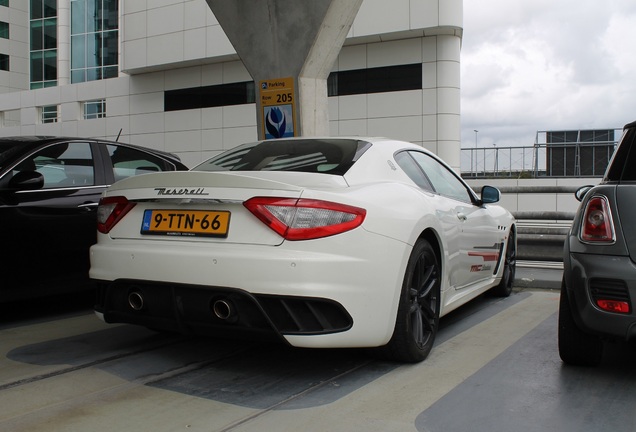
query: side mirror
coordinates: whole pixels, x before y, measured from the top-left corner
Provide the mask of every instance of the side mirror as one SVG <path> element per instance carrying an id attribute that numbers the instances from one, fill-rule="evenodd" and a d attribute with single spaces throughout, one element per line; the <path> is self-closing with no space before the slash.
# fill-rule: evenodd
<path id="1" fill-rule="evenodd" d="M 481 202 L 484 204 L 490 204 L 499 202 L 500 198 L 500 191 L 496 187 L 488 186 L 484 186 L 481 191 Z"/>
<path id="2" fill-rule="evenodd" d="M 585 185 L 576 190 L 575 194 L 574 194 L 576 199 L 580 202 L 581 202 L 589 190 L 590 190 L 595 186 L 589 185 Z"/>
<path id="3" fill-rule="evenodd" d="M 34 171 L 20 171 L 13 176 L 9 181 L 8 185 L 9 189 L 16 190 L 34 190 L 41 189 L 44 185 L 44 178 L 42 174 L 38 172 Z"/>

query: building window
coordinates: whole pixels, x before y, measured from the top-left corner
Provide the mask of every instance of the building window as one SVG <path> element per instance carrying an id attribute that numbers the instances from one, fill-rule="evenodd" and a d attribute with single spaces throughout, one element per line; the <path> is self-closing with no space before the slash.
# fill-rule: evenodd
<path id="1" fill-rule="evenodd" d="M 74 83 L 118 77 L 118 0 L 71 0 L 71 82 Z"/>
<path id="2" fill-rule="evenodd" d="M 88 101 L 84 103 L 84 119 L 93 119 L 104 118 L 106 115 L 106 102 L 102 99 L 103 100 Z"/>
<path id="3" fill-rule="evenodd" d="M 0 54 L 0 70 L 7 71 L 9 71 L 9 55 L 4 54 Z"/>
<path id="4" fill-rule="evenodd" d="M 9 38 L 9 23 L 1 21 L 0 22 L 0 38 L 10 39 Z"/>
<path id="5" fill-rule="evenodd" d="M 422 63 L 402 65 L 336 72 L 331 73 L 328 78 L 328 96 L 342 96 L 351 95 L 401 91 L 422 89 L 423 81 Z"/>
<path id="6" fill-rule="evenodd" d="M 58 120 L 58 105 L 52 105 L 50 106 L 44 106 L 40 108 L 40 119 L 42 124 L 51 123 L 56 123 Z"/>
<path id="7" fill-rule="evenodd" d="M 30 17 L 30 54 L 31 84 L 32 89 L 55 86 L 57 85 L 57 9 L 56 0 L 31 0 Z"/>
<path id="8" fill-rule="evenodd" d="M 0 6 L 9 7 L 9 0 L 0 0 Z"/>
<path id="9" fill-rule="evenodd" d="M 328 97 L 413 90 L 421 90 L 423 84 L 422 63 L 415 64 L 403 65 L 337 72 L 333 72 L 329 75 L 327 83 L 328 89 Z M 184 110 L 255 103 L 255 89 L 253 81 L 164 91 L 164 111 Z"/>

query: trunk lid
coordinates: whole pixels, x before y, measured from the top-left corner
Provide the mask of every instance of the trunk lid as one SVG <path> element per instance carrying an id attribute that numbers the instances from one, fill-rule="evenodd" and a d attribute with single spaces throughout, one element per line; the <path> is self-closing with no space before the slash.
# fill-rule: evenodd
<path id="1" fill-rule="evenodd" d="M 276 246 L 284 240 L 243 206 L 243 202 L 256 196 L 267 197 L 300 198 L 306 188 L 331 190 L 346 188 L 347 184 L 342 177 L 332 175 L 290 172 L 199 172 L 192 171 L 149 174 L 132 177 L 116 183 L 107 190 L 105 196 L 123 196 L 137 204 L 108 234 L 114 239 L 133 239 L 149 241 L 189 242 L 193 244 L 254 244 Z M 204 233 L 183 232 L 191 228 L 200 232 L 202 225 L 219 224 L 220 231 L 208 230 Z M 151 231 L 157 228 L 165 228 L 170 224 L 169 230 L 159 233 Z M 228 232 L 221 235 L 226 227 Z"/>

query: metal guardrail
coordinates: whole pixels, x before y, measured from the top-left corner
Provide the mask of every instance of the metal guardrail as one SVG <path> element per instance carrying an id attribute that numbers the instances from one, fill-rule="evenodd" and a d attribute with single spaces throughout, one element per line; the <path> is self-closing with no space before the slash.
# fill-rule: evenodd
<path id="1" fill-rule="evenodd" d="M 536 262 L 563 262 L 563 247 L 576 212 L 546 211 L 519 211 L 512 212 L 517 221 L 517 241 L 518 245 L 517 260 Z M 505 186 L 500 188 L 502 193 L 531 193 L 535 194 L 540 193 L 550 194 L 563 193 L 573 193 L 579 188 L 576 186 Z"/>
<path id="2" fill-rule="evenodd" d="M 595 141 L 589 142 L 536 143 L 532 146 L 514 147 L 501 147 L 494 145 L 492 147 L 462 148 L 460 154 L 461 174 L 464 179 L 479 178 L 532 178 L 555 177 L 599 177 L 603 175 L 619 141 Z"/>

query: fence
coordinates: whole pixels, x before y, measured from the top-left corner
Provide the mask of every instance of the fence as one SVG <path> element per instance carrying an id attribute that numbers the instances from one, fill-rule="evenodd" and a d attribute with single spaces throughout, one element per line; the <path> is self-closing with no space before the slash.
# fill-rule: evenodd
<path id="1" fill-rule="evenodd" d="M 461 150 L 461 170 L 463 178 L 485 178 L 500 177 L 523 178 L 554 177 L 602 177 L 617 145 L 617 140 L 585 142 L 583 141 L 550 143 L 544 142 L 541 138 L 545 132 L 538 132 L 536 141 L 533 146 L 521 147 L 499 147 L 493 144 L 493 147 L 465 148 Z"/>

